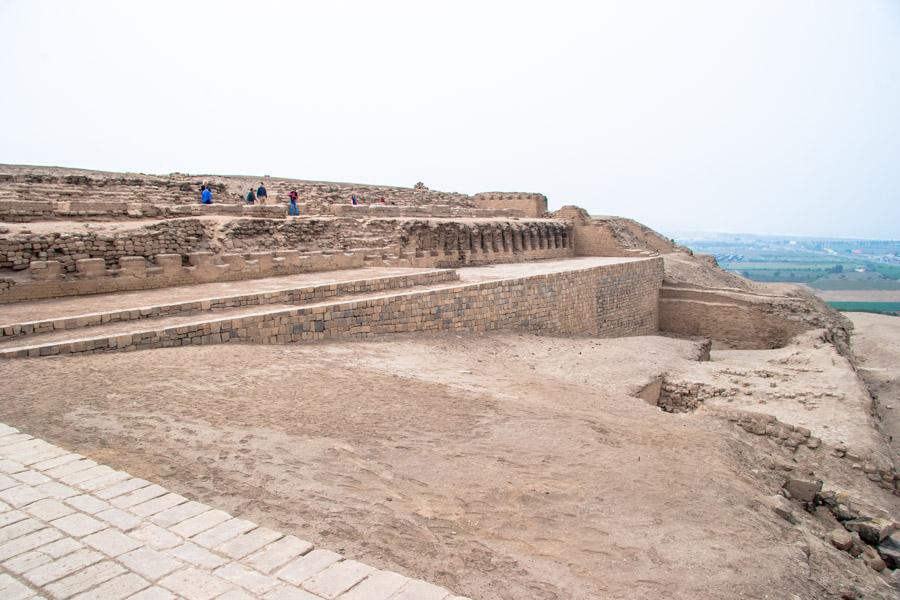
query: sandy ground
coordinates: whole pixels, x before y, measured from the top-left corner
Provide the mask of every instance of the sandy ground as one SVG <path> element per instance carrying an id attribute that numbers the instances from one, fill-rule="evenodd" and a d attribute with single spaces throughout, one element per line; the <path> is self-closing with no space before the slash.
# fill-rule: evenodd
<path id="1" fill-rule="evenodd" d="M 864 384 L 855 374 L 852 364 L 830 344 L 821 342 L 819 332 L 811 332 L 800 336 L 783 348 L 771 350 L 719 350 L 712 353 L 712 361 L 686 364 L 672 375 L 682 380 L 701 382 L 737 392 L 735 396 L 724 396 L 706 403 L 772 415 L 781 421 L 810 429 L 813 435 L 832 445 L 849 444 L 860 454 L 887 453 L 884 440 L 877 430 L 872 415 L 872 401 Z"/>
<path id="2" fill-rule="evenodd" d="M 761 498 L 776 492 L 788 470 L 805 468 L 779 448 L 708 415 L 668 415 L 630 395 L 659 374 L 694 364 L 695 343 L 655 336 L 614 340 L 564 339 L 504 334 L 489 336 L 395 338 L 388 341 L 277 346 L 225 345 L 118 354 L 2 362 L 0 420 L 179 492 L 373 564 L 431 580 L 476 599 L 837 598 L 840 591 L 853 584 L 869 598 L 892 597 L 872 571 L 821 541 L 830 526 L 821 516 L 801 515 L 801 525 L 792 526 L 761 505 Z M 826 466 L 849 480 L 840 463 Z"/>
<path id="3" fill-rule="evenodd" d="M 900 318 L 892 316 L 862 313 L 845 313 L 852 320 L 854 327 L 851 346 L 859 364 L 859 372 L 877 400 L 876 405 L 881 427 L 891 444 L 894 463 L 900 467 Z"/>

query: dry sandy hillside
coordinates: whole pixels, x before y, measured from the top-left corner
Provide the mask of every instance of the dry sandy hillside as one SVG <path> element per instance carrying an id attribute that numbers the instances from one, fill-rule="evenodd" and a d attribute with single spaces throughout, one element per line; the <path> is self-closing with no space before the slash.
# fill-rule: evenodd
<path id="1" fill-rule="evenodd" d="M 700 343 L 669 338 L 567 339 L 512 334 L 281 346 L 228 345 L 7 362 L 2 365 L 6 401 L 0 404 L 0 419 L 32 434 L 209 503 L 373 564 L 431 580 L 478 599 L 728 599 L 895 598 L 887 569 L 881 574 L 829 542 L 830 531 L 841 527 L 825 505 L 806 511 L 798 501 L 787 501 L 790 521 L 773 511 L 773 497 L 789 477 L 824 480 L 826 488 L 849 493 L 856 509 L 883 516 L 900 514 L 898 499 L 872 482 L 851 458 L 838 458 L 831 448 L 842 442 L 853 452 L 884 452 L 885 444 L 872 427 L 870 403 L 849 362 L 812 332 L 779 351 L 714 351 L 711 362 L 698 362 Z M 634 395 L 663 374 L 672 382 L 697 382 L 740 391 L 733 399 L 711 399 L 694 412 L 669 414 Z M 719 406 L 762 411 L 810 428 L 823 445 L 794 452 L 765 435 L 754 435 L 716 412 Z M 842 423 L 837 439 L 827 429 Z"/>
<path id="2" fill-rule="evenodd" d="M 900 463 L 900 319 L 891 316 L 861 313 L 850 313 L 854 328 L 853 347 L 860 375 L 870 389 L 877 402 L 877 416 L 882 433 L 889 441 L 892 447 L 894 464 Z"/>

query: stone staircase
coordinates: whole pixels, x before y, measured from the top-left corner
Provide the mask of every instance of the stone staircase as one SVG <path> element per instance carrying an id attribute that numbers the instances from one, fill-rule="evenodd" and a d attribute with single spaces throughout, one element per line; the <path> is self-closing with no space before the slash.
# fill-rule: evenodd
<path id="1" fill-rule="evenodd" d="M 344 302 L 359 297 L 368 297 L 387 292 L 408 291 L 458 282 L 459 277 L 455 270 L 423 269 L 357 269 L 345 271 L 273 278 L 269 280 L 254 280 L 245 293 L 229 293 L 235 285 L 211 284 L 170 289 L 174 296 L 188 296 L 184 301 L 143 302 L 148 295 L 139 292 L 94 297 L 94 305 L 109 306 L 106 310 L 95 312 L 78 312 L 85 304 L 82 298 L 22 303 L 14 306 L 13 319 L 0 324 L 0 357 L 39 356 L 57 354 L 64 347 L 116 347 L 116 340 L 126 336 L 161 334 L 166 331 L 200 327 L 209 322 L 233 321 L 288 311 L 301 307 L 307 308 L 323 303 Z M 47 317 L 36 319 L 21 318 L 31 313 Z"/>

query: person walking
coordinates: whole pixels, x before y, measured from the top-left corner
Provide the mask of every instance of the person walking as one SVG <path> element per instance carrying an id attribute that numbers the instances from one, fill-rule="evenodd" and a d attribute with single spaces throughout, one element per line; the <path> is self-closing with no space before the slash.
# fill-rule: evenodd
<path id="1" fill-rule="evenodd" d="M 299 208 L 297 204 L 298 194 L 296 190 L 291 190 L 289 194 L 289 201 L 290 199 L 289 207 L 289 216 L 299 216 Z"/>
<path id="2" fill-rule="evenodd" d="M 248 192 L 246 198 L 246 202 L 249 204 L 254 204 L 256 200 L 256 196 L 253 189 L 251 188 Z"/>
<path id="3" fill-rule="evenodd" d="M 201 194 L 201 200 L 202 204 L 213 204 L 213 195 L 211 190 L 209 186 L 205 186 Z"/>
<path id="4" fill-rule="evenodd" d="M 260 204 L 266 204 L 267 198 L 267 191 L 262 181 L 260 185 L 257 190 L 256 195 L 259 200 Z"/>

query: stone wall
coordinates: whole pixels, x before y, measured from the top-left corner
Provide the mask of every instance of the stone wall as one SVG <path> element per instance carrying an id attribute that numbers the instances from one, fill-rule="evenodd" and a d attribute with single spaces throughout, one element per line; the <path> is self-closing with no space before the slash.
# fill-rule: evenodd
<path id="1" fill-rule="evenodd" d="M 373 204 L 354 205 L 345 203 L 328 204 L 317 208 L 304 203 L 300 203 L 300 215 L 315 214 L 324 214 L 338 216 L 369 217 L 380 218 L 474 218 L 478 219 L 499 217 L 504 218 L 520 218 L 533 216 L 520 209 L 503 207 L 493 208 L 478 207 L 478 208 L 463 207 L 445 204 L 436 204 L 417 206 L 390 205 L 377 203 Z"/>
<path id="2" fill-rule="evenodd" d="M 782 347 L 794 336 L 811 328 L 809 323 L 791 317 L 804 302 L 799 298 L 766 296 L 731 290 L 697 289 L 667 285 L 660 290 L 660 330 L 672 333 L 708 337 L 727 347 L 749 349 L 762 349 Z"/>
<path id="3" fill-rule="evenodd" d="M 28 269 L 17 272 L 15 277 L 0 277 L 0 304 L 37 299 L 146 289 L 222 281 L 233 281 L 317 271 L 348 269 L 366 266 L 417 267 L 449 267 L 571 257 L 573 250 L 564 224 L 544 222 L 516 227 L 486 226 L 463 232 L 452 223 L 439 225 L 381 220 L 366 222 L 373 230 L 367 232 L 361 223 L 335 224 L 334 220 L 281 222 L 261 220 L 239 220 L 229 224 L 225 231 L 228 247 L 271 248 L 263 251 L 158 253 L 148 257 L 147 253 L 157 240 L 146 236 L 117 238 L 112 243 L 102 237 L 79 238 L 37 243 L 16 241 L 15 251 Z M 342 248 L 361 241 L 341 236 L 370 235 L 363 241 L 389 244 L 385 246 L 306 252 L 307 248 Z M 207 244 L 210 234 L 205 238 L 187 236 L 180 244 Z M 130 250 L 141 254 L 119 256 Z M 33 261 L 34 253 L 45 256 Z M 195 219 L 180 222 L 199 224 Z"/>
<path id="4" fill-rule="evenodd" d="M 80 259 L 101 258 L 109 269 L 115 267 L 122 256 L 141 256 L 150 260 L 158 254 L 178 254 L 183 255 L 209 248 L 212 235 L 201 220 L 193 219 L 179 219 L 157 223 L 136 229 L 103 232 L 41 233 L 24 233 L 0 236 L 0 270 L 7 269 L 18 271 L 28 269 L 32 261 L 58 261 L 62 266 L 63 272 L 74 273 L 76 269 L 76 261 Z"/>
<path id="5" fill-rule="evenodd" d="M 115 268 L 108 268 L 103 258 L 75 260 L 75 274 L 65 274 L 59 261 L 34 261 L 30 267 L 31 280 L 0 279 L 0 304 L 40 299 L 149 289 L 202 283 L 236 281 L 309 272 L 376 266 L 364 252 L 314 253 L 300 253 L 296 251 L 282 251 L 215 255 L 206 251 L 187 254 L 188 264 L 184 266 L 181 254 L 157 254 L 151 263 L 141 256 L 123 256 Z M 386 261 L 379 261 L 378 266 L 383 266 Z"/>
<path id="6" fill-rule="evenodd" d="M 549 215 L 556 219 L 564 219 L 572 223 L 575 240 L 576 256 L 633 256 L 662 254 L 676 252 L 691 252 L 651 229 L 633 220 L 620 217 L 598 216 L 590 216 L 585 209 L 575 206 L 567 205 Z"/>
<path id="7" fill-rule="evenodd" d="M 575 241 L 575 251 L 577 256 L 623 256 L 627 255 L 625 249 L 620 246 L 612 231 L 607 228 L 602 226 L 584 225 L 577 225 L 573 226 Z"/>
<path id="8" fill-rule="evenodd" d="M 658 329 L 658 293 L 663 275 L 662 259 L 646 259 L 569 271 L 456 286 L 433 290 L 385 294 L 378 297 L 291 309 L 282 309 L 237 318 L 221 319 L 166 329 L 72 342 L 62 342 L 37 349 L 8 350 L 0 352 L 0 358 L 8 358 L 75 353 L 89 353 L 229 342 L 280 343 L 327 339 L 365 339 L 387 334 L 414 332 L 482 332 L 498 330 L 516 330 L 559 335 L 585 335 L 607 337 L 651 334 Z"/>
<path id="9" fill-rule="evenodd" d="M 18 223 L 49 220 L 100 221 L 111 221 L 129 219 L 170 219 L 191 216 L 203 216 L 218 215 L 242 217 L 287 218 L 288 205 L 284 199 L 276 203 L 261 204 L 229 203 L 216 202 L 210 205 L 196 203 L 164 204 L 144 202 L 21 200 L 0 200 L 0 221 Z M 529 216 L 526 211 L 514 208 L 475 208 L 446 204 L 404 205 L 376 204 L 353 205 L 349 203 L 318 203 L 299 201 L 300 216 L 343 216 L 389 218 L 520 218 Z"/>
<path id="10" fill-rule="evenodd" d="M 138 310 L 128 309 L 28 322 L 0 324 L 0 338 L 25 338 L 31 335 L 66 330 L 75 330 L 107 323 L 122 322 L 173 316 L 185 316 L 223 309 L 247 306 L 263 306 L 273 304 L 291 304 L 317 302 L 341 296 L 457 281 L 459 277 L 455 270 L 439 270 L 408 274 L 365 278 L 366 271 L 359 271 L 360 278 L 354 280 L 303 286 L 291 289 L 218 297 L 202 300 L 170 303 L 151 306 Z"/>
<path id="11" fill-rule="evenodd" d="M 176 204 L 165 204 L 146 202 L 126 201 L 119 202 L 103 201 L 9 200 L 0 199 L 0 221 L 14 223 L 53 220 L 90 221 L 111 221 L 129 219 L 171 219 L 190 216 L 203 216 L 218 215 L 243 217 L 287 218 L 287 206 L 283 204 L 256 205 L 247 205 L 243 203 L 233 203 L 229 204 L 218 202 L 211 205 L 204 205 L 194 201 Z"/>
<path id="12" fill-rule="evenodd" d="M 318 219 L 236 219 L 222 223 L 199 219 L 187 218 L 164 221 L 137 228 L 114 230 L 39 233 L 29 232 L 0 235 L 0 278 L 3 270 L 26 271 L 32 261 L 59 261 L 66 273 L 76 273 L 75 261 L 86 258 L 103 258 L 107 268 L 116 268 L 121 257 L 141 256 L 150 261 L 158 254 L 181 254 L 186 261 L 189 254 L 208 250 L 213 252 L 275 250 L 298 250 L 302 252 L 339 252 L 364 248 L 389 248 L 395 255 L 402 252 L 433 251 L 463 254 L 492 252 L 496 255 L 541 250 L 539 258 L 555 258 L 572 254 L 571 228 L 562 221 L 509 221 L 487 220 L 470 222 L 387 219 L 326 218 Z M 567 250 L 561 253 L 548 251 L 555 249 Z"/>
<path id="13" fill-rule="evenodd" d="M 473 264 L 465 256 L 496 255 L 555 250 L 566 250 L 562 253 L 540 253 L 543 258 L 570 256 L 574 253 L 571 226 L 563 221 L 537 220 L 488 220 L 480 221 L 377 219 L 358 219 L 346 217 L 331 219 L 302 219 L 285 221 L 249 220 L 235 220 L 223 226 L 223 243 L 226 249 L 259 248 L 285 248 L 305 250 L 328 249 L 335 251 L 369 247 L 392 248 L 395 253 L 436 252 L 461 255 L 461 264 Z"/>
<path id="14" fill-rule="evenodd" d="M 504 210 L 516 210 L 526 217 L 537 218 L 543 217 L 547 212 L 547 198 L 543 194 L 535 193 L 489 192 L 475 193 L 474 200 L 475 206 L 482 209 Z"/>

